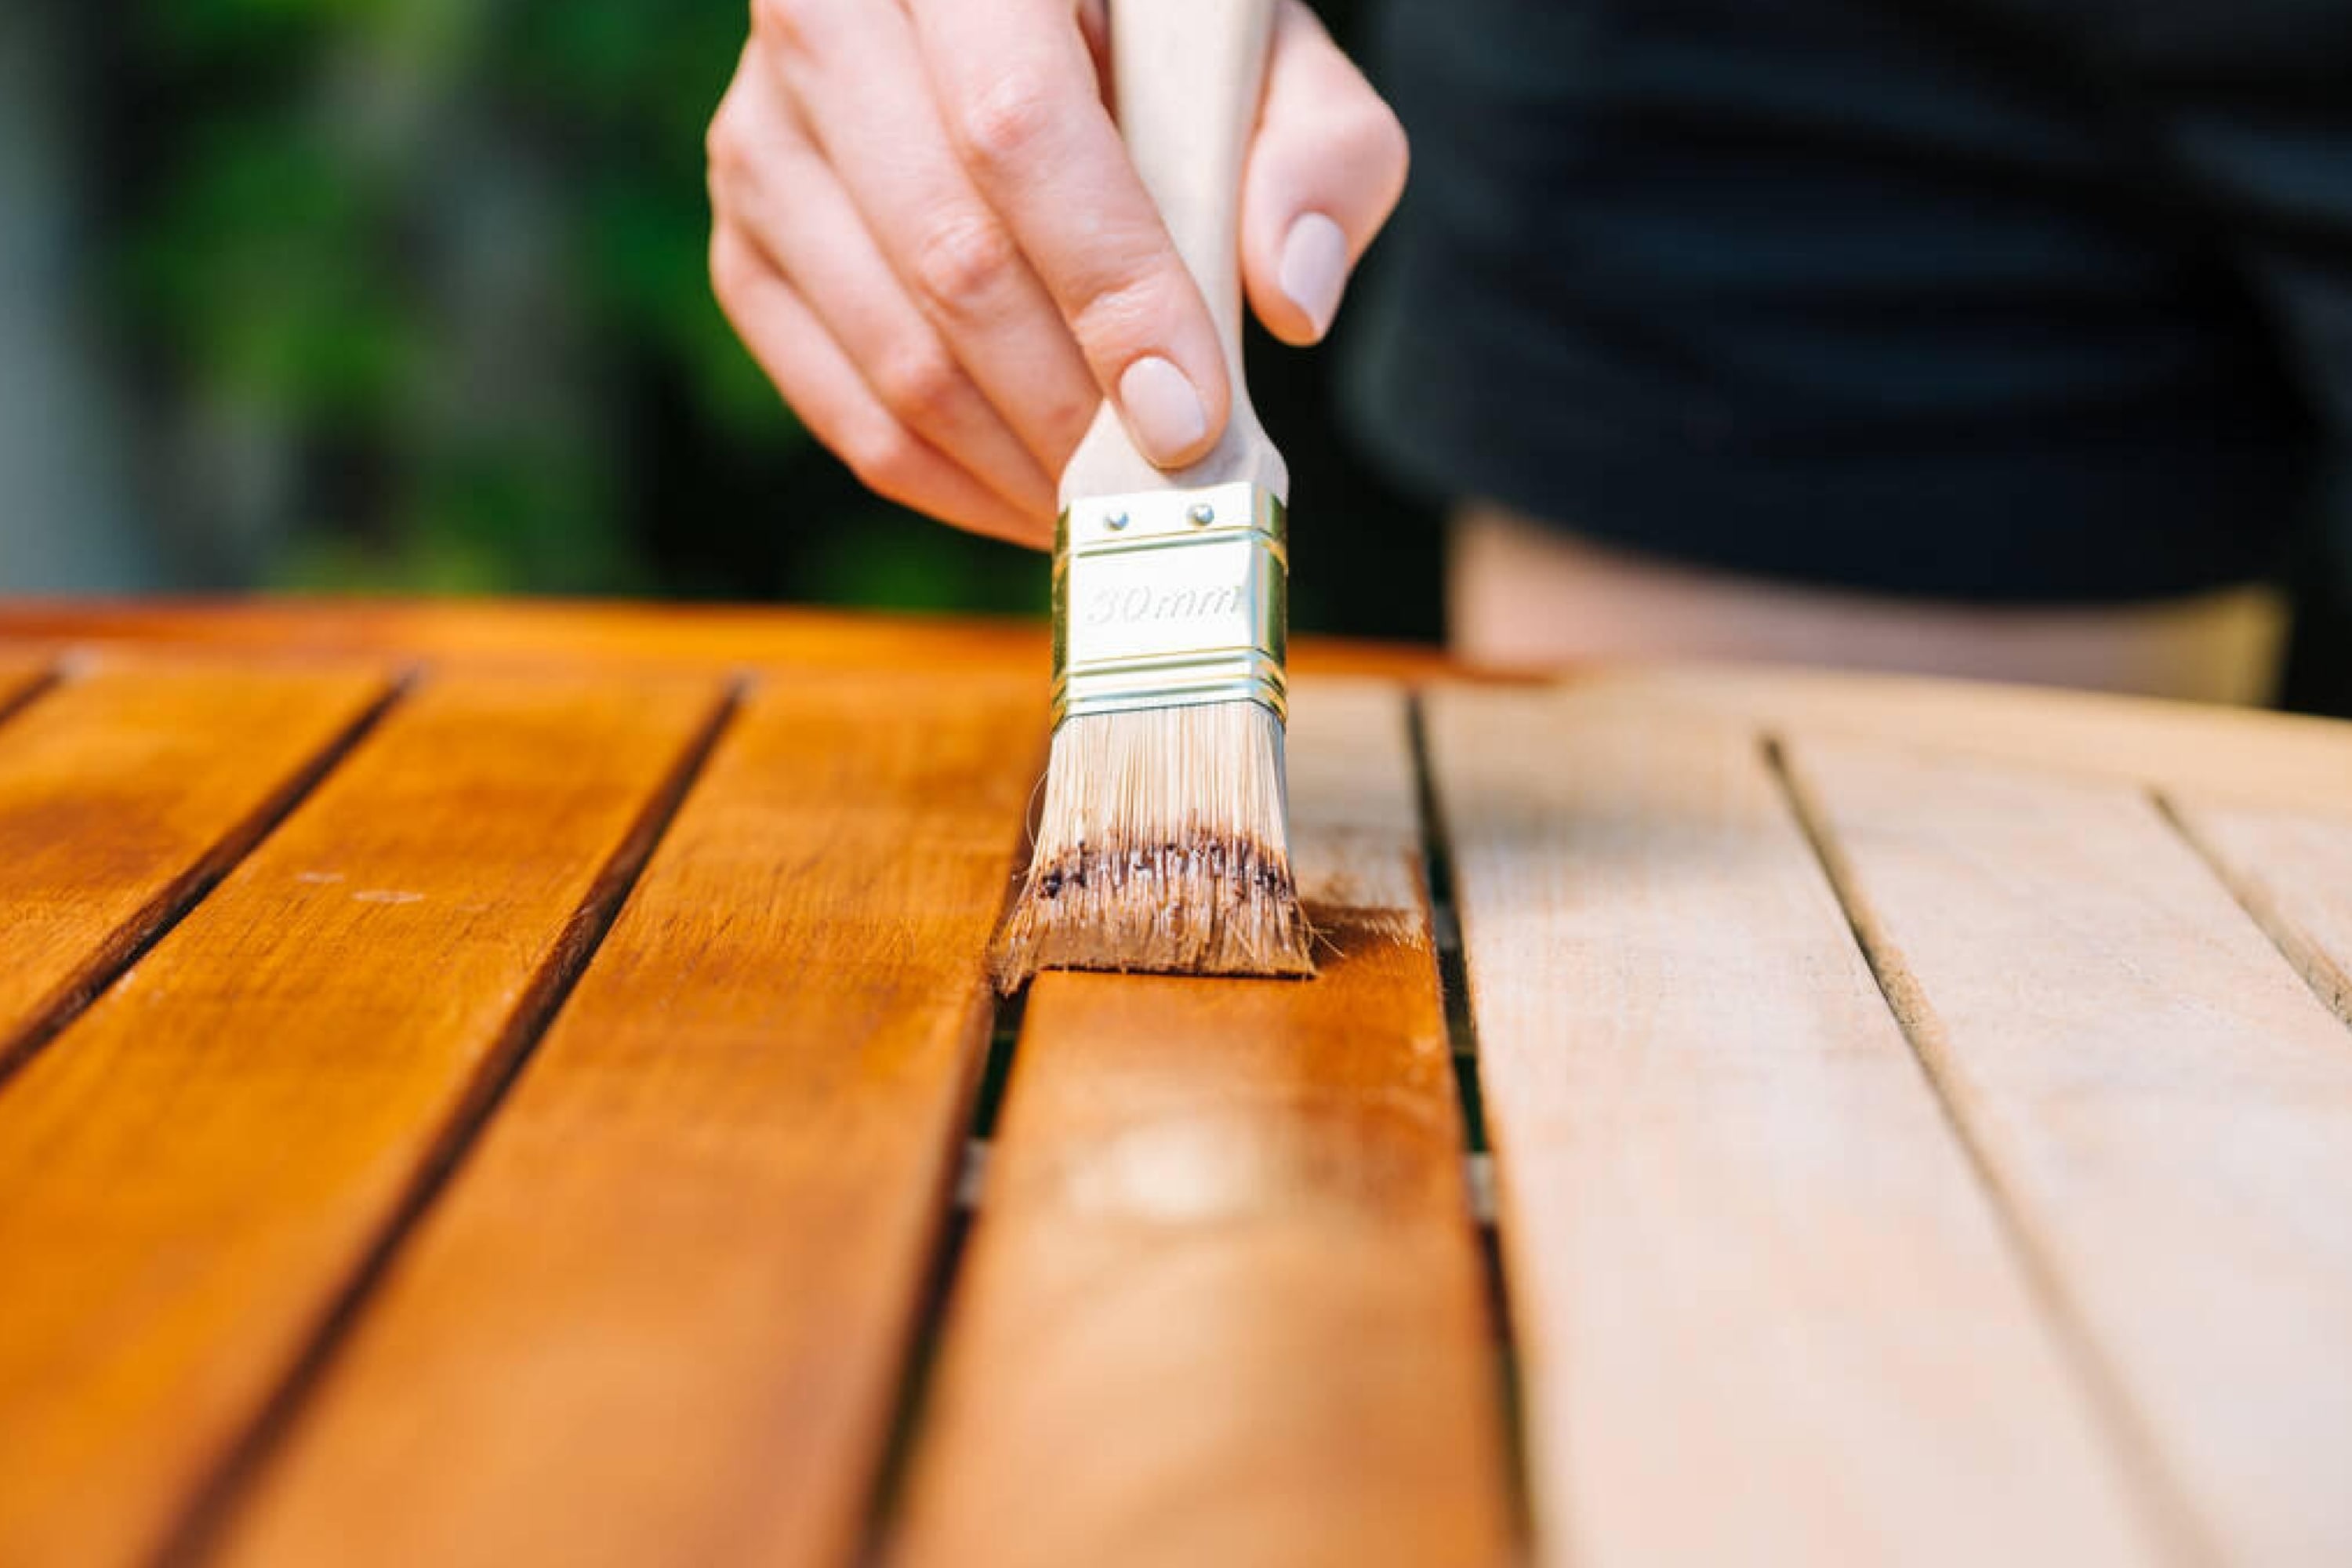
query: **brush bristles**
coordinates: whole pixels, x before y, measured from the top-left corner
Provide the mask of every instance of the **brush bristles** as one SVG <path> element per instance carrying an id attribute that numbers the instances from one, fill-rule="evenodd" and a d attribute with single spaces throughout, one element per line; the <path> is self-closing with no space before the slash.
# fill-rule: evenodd
<path id="1" fill-rule="evenodd" d="M 1038 970 L 1053 968 L 1280 976 L 1311 974 L 1310 933 L 1299 907 L 1288 857 L 1282 723 L 1258 702 L 1235 701 L 1070 718 L 1053 735 L 1034 853 L 1023 889 L 998 935 L 992 963 L 996 984 L 1008 993 Z"/>

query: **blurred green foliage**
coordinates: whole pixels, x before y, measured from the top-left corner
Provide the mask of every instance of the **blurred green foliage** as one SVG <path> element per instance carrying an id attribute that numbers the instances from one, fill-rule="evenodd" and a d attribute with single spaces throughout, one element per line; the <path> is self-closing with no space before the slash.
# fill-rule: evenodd
<path id="1" fill-rule="evenodd" d="M 194 580 L 313 588 L 796 599 L 944 610 L 1042 611 L 1050 578 L 1036 554 L 941 528 L 870 496 L 801 430 L 730 332 L 707 283 L 703 133 L 744 41 L 745 0 L 121 0 L 120 26 L 92 18 L 115 58 L 110 115 L 121 168 L 117 280 L 159 390 L 158 412 L 212 489 L 163 504 L 224 515 L 205 526 L 242 542 L 240 563 Z M 1436 541 L 1427 521 L 1381 489 L 1333 439 L 1328 353 L 1299 355 L 1260 339 L 1251 348 L 1254 398 L 1291 458 L 1295 493 L 1328 550 L 1300 535 L 1293 622 L 1302 627 L 1426 636 L 1435 629 Z"/>
<path id="2" fill-rule="evenodd" d="M 787 598 L 949 610 L 1041 610 L 1048 574 L 1036 555 L 938 527 L 870 496 L 800 430 L 723 321 L 707 284 L 702 137 L 744 38 L 745 0 L 51 0 L 105 172 L 102 272 L 115 289 L 163 472 L 154 520 L 188 584 Z M 1294 508 L 1292 623 L 1299 629 L 1433 637 L 1443 573 L 1433 514 L 1384 488 L 1332 430 L 1332 353 L 1290 353 L 1260 337 L 1250 347 L 1253 399 L 1290 459 Z M 2289 698 L 2322 711 L 2344 708 L 2352 645 L 2352 531 L 2338 528 L 2296 572 L 2303 605 Z M 1344 41 L 1363 5 L 1323 0 L 1317 5 Z"/>
<path id="3" fill-rule="evenodd" d="M 627 525 L 632 495 L 612 389 L 651 373 L 715 427 L 769 444 L 793 437 L 792 424 L 712 303 L 705 278 L 701 130 L 742 42 L 742 0 L 144 0 L 131 46 L 177 121 L 131 217 L 123 278 L 142 333 L 167 349 L 184 395 L 283 434 L 326 479 L 304 485 L 294 533 L 271 574 L 292 584 L 456 589 L 646 590 L 658 585 L 645 544 Z M 533 366 L 484 365 L 484 314 L 516 305 L 520 326 L 546 335 L 509 344 Z"/>

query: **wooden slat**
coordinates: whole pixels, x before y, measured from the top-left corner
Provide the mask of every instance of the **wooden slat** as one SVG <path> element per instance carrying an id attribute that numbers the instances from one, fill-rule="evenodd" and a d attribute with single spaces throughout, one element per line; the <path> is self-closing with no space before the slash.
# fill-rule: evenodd
<path id="1" fill-rule="evenodd" d="M 1645 700 L 1451 688 L 1427 698 L 1434 780 L 1452 847 L 1528 1415 L 1530 1476 L 1545 1560 L 1562 1563 L 2135 1561 L 2146 1540 L 2118 1466 L 1865 963 L 1754 735 L 1745 725 Z"/>
<path id="2" fill-rule="evenodd" d="M 68 682 L 0 730 L 0 1074 L 5 1074 L 28 1043 L 103 981 L 142 942 L 245 850 L 385 691 L 385 679 L 376 672 L 242 669 L 216 665 L 102 668 Z"/>
<path id="3" fill-rule="evenodd" d="M 1035 679 L 845 678 L 762 691 L 737 719 L 576 993 L 474 1155 L 367 1310 L 222 1554 L 234 1563 L 839 1563 L 851 1561 L 885 1444 L 991 1015 L 981 959 L 1011 874 L 1023 811 L 1042 760 L 1043 694 Z"/>
<path id="4" fill-rule="evenodd" d="M 1858 926 L 1948 1100 L 2143 1432 L 2147 1449 L 2225 1560 L 2278 1565 L 2352 1562 L 2352 1056 L 2344 1031 L 2138 789 L 2061 780 L 1928 752 L 1799 737 L 1790 765 Z"/>
<path id="5" fill-rule="evenodd" d="M 15 713 L 50 675 L 51 662 L 45 655 L 11 649 L 0 652 L 0 721 Z"/>
<path id="6" fill-rule="evenodd" d="M 1291 784 L 1297 863 L 1315 916 L 1333 939 L 1314 981 L 1227 983 L 1149 977 L 1045 975 L 1033 987 L 968 1265 L 959 1282 L 893 1558 L 899 1564 L 1475 1563 L 1507 1556 L 1507 1507 L 1492 1351 L 1461 1166 L 1461 1133 L 1421 885 L 1404 713 L 1392 689 L 1307 684 L 1292 718 Z"/>
<path id="7" fill-rule="evenodd" d="M 2335 809 L 2352 797 L 2352 725 L 2338 721 L 2137 697 L 1885 675 L 1784 668 L 1696 666 L 1607 671 L 1576 679 L 1579 687 L 1634 700 L 1656 700 L 1705 709 L 1764 729 L 1925 746 L 2041 772 L 2193 790 L 2206 798 Z"/>
<path id="8" fill-rule="evenodd" d="M 741 666 L 860 672 L 991 668 L 1045 679 L 1049 635 L 1043 617 L 957 617 L 795 607 L 688 606 L 562 600 L 500 603 L 390 599 L 339 600 L 274 596 L 250 600 L 0 601 L 0 636 L 208 647 L 228 649 L 406 655 L 536 664 L 725 668 Z M 1444 668 L 1443 653 L 1432 647 L 1308 636 L 1290 642 L 1292 672 L 1420 679 Z"/>
<path id="9" fill-rule="evenodd" d="M 2347 787 L 2336 810 L 2267 808 L 2187 795 L 2173 795 L 2168 803 L 2179 822 L 2236 896 L 2321 997 L 2340 1017 L 2352 1024 L 2352 785 Z"/>
<path id="10" fill-rule="evenodd" d="M 405 700 L 261 847 L 0 1092 L 0 1563 L 100 1568 L 152 1554 L 289 1374 L 458 1125 L 488 1089 L 634 864 L 719 700 L 705 681 L 515 680 L 453 676 Z"/>

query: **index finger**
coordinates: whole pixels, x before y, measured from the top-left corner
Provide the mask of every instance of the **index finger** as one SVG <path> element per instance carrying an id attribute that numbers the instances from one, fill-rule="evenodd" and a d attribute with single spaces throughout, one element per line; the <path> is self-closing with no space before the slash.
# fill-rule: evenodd
<path id="1" fill-rule="evenodd" d="M 1096 378 L 1148 457 L 1164 468 L 1196 460 L 1213 445 L 1230 409 L 1231 391 L 1216 322 L 1141 181 L 1107 108 L 1073 0 L 910 0 L 919 46 L 957 154 L 1019 246 L 1069 327 Z"/>

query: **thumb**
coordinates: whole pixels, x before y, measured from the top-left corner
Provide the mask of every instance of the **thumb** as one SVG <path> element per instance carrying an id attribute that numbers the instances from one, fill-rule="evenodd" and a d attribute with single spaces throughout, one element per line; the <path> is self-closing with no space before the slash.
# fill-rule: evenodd
<path id="1" fill-rule="evenodd" d="M 1351 270 L 1395 205 L 1404 184 L 1408 158 L 1405 132 L 1396 117 L 1301 0 L 1284 0 L 1273 38 L 1260 121 L 1244 171 L 1242 206 L 1242 259 L 1244 286 L 1252 310 L 1276 338 L 1296 346 L 1317 342 L 1327 333 Z"/>

